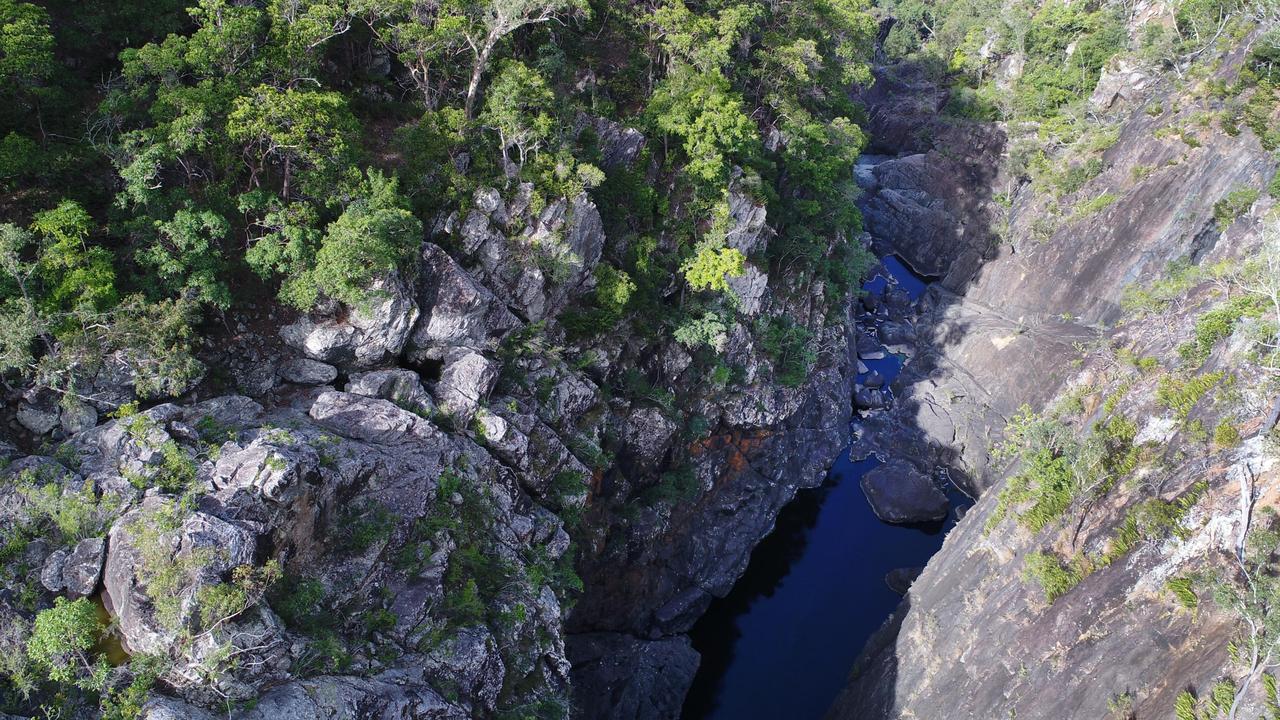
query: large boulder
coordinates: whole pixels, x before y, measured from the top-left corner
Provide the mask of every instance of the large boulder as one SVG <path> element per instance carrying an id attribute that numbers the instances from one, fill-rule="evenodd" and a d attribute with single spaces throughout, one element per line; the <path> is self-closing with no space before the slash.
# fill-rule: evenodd
<path id="1" fill-rule="evenodd" d="M 906 461 L 896 459 L 868 471 L 861 479 L 861 486 L 876 515 L 884 522 L 899 524 L 933 522 L 945 519 L 949 511 L 949 502 L 946 496 L 936 485 L 930 477 L 922 473 Z"/>
<path id="2" fill-rule="evenodd" d="M 730 226 L 725 239 L 728 246 L 739 250 L 744 254 L 750 256 L 764 250 L 775 231 L 767 224 L 767 208 L 765 202 L 750 195 L 741 188 L 741 171 L 735 168 L 735 176 L 728 195 Z"/>
<path id="3" fill-rule="evenodd" d="M 505 305 L 438 246 L 428 243 L 423 250 L 418 293 L 421 315 L 408 341 L 408 352 L 411 359 L 419 362 L 425 359 L 440 360 L 452 348 L 487 349 L 521 323 Z"/>
<path id="4" fill-rule="evenodd" d="M 308 358 L 348 369 L 363 369 L 375 366 L 399 355 L 407 340 L 419 313 L 417 304 L 407 283 L 397 274 L 393 273 L 372 285 L 367 306 L 354 307 L 340 306 L 335 312 L 317 318 L 305 317 L 281 329 L 280 334 L 287 344 L 305 354 Z"/>
<path id="5" fill-rule="evenodd" d="M 635 162 L 646 141 L 644 135 L 635 129 L 610 120 L 606 118 L 579 113 L 575 122 L 575 131 L 579 137 L 589 128 L 595 133 L 596 145 L 601 157 L 601 164 L 604 168 L 629 167 Z"/>
<path id="6" fill-rule="evenodd" d="M 422 384 L 420 376 L 411 370 L 403 369 L 385 369 L 352 375 L 345 389 L 349 393 L 388 400 L 423 417 L 430 417 L 436 410 L 434 403 Z"/>
<path id="7" fill-rule="evenodd" d="M 464 350 L 451 354 L 446 360 L 439 380 L 435 386 L 435 394 L 442 408 L 452 416 L 456 423 L 465 427 L 487 398 L 497 380 L 498 368 L 495 362 L 478 353 Z"/>
<path id="8" fill-rule="evenodd" d="M 660 409 L 655 407 L 645 407 L 633 410 L 627 419 L 623 435 L 629 456 L 634 464 L 643 469 L 654 469 L 660 464 L 670 446 L 679 426 Z"/>
<path id="9" fill-rule="evenodd" d="M 651 718 L 674 718 L 679 716 L 686 692 L 699 664 L 699 656 L 685 635 L 652 640 L 637 638 L 631 635 L 605 632 L 570 636 L 568 653 L 574 669 L 574 701 L 582 717 L 597 720 L 643 720 Z"/>
<path id="10" fill-rule="evenodd" d="M 1095 110 L 1107 111 L 1124 104 L 1140 100 L 1153 82 L 1150 72 L 1131 58 L 1120 55 L 1116 55 L 1103 67 L 1097 84 L 1089 99 L 1089 106 Z"/>
<path id="11" fill-rule="evenodd" d="M 278 369 L 278 373 L 281 379 L 291 383 L 310 386 L 326 385 L 331 383 L 337 378 L 338 370 L 332 365 L 307 358 L 294 358 L 281 364 Z"/>
<path id="12" fill-rule="evenodd" d="M 386 400 L 336 391 L 326 391 L 316 398 L 309 411 L 309 415 L 317 424 L 342 437 L 369 442 L 391 445 L 437 437 L 442 434 L 431 422 Z"/>
<path id="13" fill-rule="evenodd" d="M 127 514 L 114 524 L 109 535 L 107 556 L 103 578 L 105 586 L 104 603 L 117 622 L 122 643 L 129 652 L 167 655 L 177 647 L 179 638 L 198 612 L 197 594 L 201 588 L 216 584 L 235 567 L 253 563 L 257 547 L 254 534 L 248 530 L 201 511 L 196 511 L 185 518 L 171 531 L 156 526 L 161 515 L 167 513 L 162 499 L 148 498 L 142 507 Z M 167 581 L 164 588 L 148 587 L 148 580 L 164 570 L 159 564 L 181 569 L 178 581 Z"/>

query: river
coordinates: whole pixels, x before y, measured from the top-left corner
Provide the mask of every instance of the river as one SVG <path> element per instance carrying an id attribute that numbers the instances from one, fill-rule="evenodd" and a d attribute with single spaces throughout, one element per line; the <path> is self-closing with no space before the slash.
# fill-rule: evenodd
<path id="1" fill-rule="evenodd" d="M 877 520 L 859 486 L 861 476 L 880 462 L 875 458 L 853 461 L 846 450 L 817 489 L 803 490 L 779 515 L 774 531 L 753 550 L 747 571 L 726 597 L 715 602 L 691 631 L 692 642 L 703 658 L 681 716 L 686 720 L 819 720 L 839 692 L 856 657 L 871 634 L 890 615 L 901 599 L 883 580 L 894 568 L 922 566 L 941 546 L 946 531 L 955 524 L 955 509 L 945 522 L 926 526 L 893 526 Z M 863 286 L 876 292 L 890 281 L 916 299 L 925 289 L 925 280 L 912 274 L 892 255 L 883 260 L 892 278 L 877 276 Z M 891 382 L 901 368 L 901 359 L 889 353 L 885 359 L 865 363 Z M 969 504 L 958 491 L 949 491 L 954 506 Z"/>

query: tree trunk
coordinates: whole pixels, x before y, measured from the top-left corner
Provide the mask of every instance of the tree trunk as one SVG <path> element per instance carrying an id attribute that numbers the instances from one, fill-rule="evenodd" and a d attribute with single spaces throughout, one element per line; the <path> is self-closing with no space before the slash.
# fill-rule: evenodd
<path id="1" fill-rule="evenodd" d="M 465 115 L 468 120 L 473 120 L 475 116 L 475 102 L 478 92 L 478 88 L 491 54 L 497 42 L 498 38 L 495 31 L 490 31 L 476 57 L 468 85 L 465 103 Z"/>

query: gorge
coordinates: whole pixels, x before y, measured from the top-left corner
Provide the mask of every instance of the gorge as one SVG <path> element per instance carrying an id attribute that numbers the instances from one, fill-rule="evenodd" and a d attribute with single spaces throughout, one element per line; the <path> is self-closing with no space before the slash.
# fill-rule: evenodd
<path id="1" fill-rule="evenodd" d="M 0 1 L 0 679 L 0 719 L 496 720 L 1171 718 L 1280 718 L 1280 460 L 1280 7 L 1272 0 L 805 0 L 801 2 L 546 0 L 158 0 L 152 4 Z"/>

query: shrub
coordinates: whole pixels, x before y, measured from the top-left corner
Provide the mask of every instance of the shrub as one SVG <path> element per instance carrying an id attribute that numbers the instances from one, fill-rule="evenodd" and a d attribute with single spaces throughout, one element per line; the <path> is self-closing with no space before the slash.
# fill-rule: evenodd
<path id="1" fill-rule="evenodd" d="M 1236 425 L 1227 419 L 1224 419 L 1217 424 L 1214 430 L 1213 437 L 1213 441 L 1216 446 L 1220 448 L 1228 448 L 1233 447 L 1239 444 L 1241 440 L 1241 435 Z"/>
<path id="2" fill-rule="evenodd" d="M 92 602 L 85 598 L 72 601 L 58 596 L 52 608 L 40 612 L 35 618 L 32 633 L 27 642 L 27 654 L 36 665 L 46 671 L 50 680 L 97 690 L 105 683 L 105 663 L 90 661 L 91 651 L 100 638 L 105 629 Z"/>
<path id="3" fill-rule="evenodd" d="M 726 278 L 740 276 L 744 273 L 745 259 L 743 253 L 735 248 L 722 247 L 718 248 L 707 244 L 701 244 L 694 256 L 684 262 L 680 267 L 689 286 L 696 290 L 707 290 L 723 292 L 730 290 Z"/>
<path id="4" fill-rule="evenodd" d="M 1082 163 L 1068 167 L 1059 177 L 1057 181 L 1058 190 L 1060 195 L 1065 195 L 1073 193 L 1080 189 L 1087 182 L 1100 174 L 1103 168 L 1102 160 L 1096 157 L 1092 157 Z"/>
<path id="5" fill-rule="evenodd" d="M 98 498 L 92 483 L 88 482 L 78 491 L 65 490 L 58 483 L 49 483 L 39 486 L 32 484 L 34 476 L 25 474 L 19 478 L 18 490 L 31 507 L 28 513 L 35 522 L 48 522 L 56 528 L 64 544 L 70 544 L 103 534 L 119 510 L 119 499 L 112 494 Z"/>
<path id="6" fill-rule="evenodd" d="M 1071 218 L 1076 219 L 1083 218 L 1095 214 L 1108 207 L 1120 198 L 1115 193 L 1105 192 L 1098 196 L 1082 203 L 1076 207 Z"/>
<path id="7" fill-rule="evenodd" d="M 1208 311 L 1197 318 L 1194 328 L 1194 339 L 1178 347 L 1178 351 L 1181 358 L 1188 363 L 1201 364 L 1206 360 L 1218 342 L 1230 336 L 1234 330 L 1235 325 L 1240 319 L 1257 315 L 1261 311 L 1256 297 L 1242 296 L 1233 299 Z"/>
<path id="8" fill-rule="evenodd" d="M 1200 720 L 1197 708 L 1197 700 L 1193 694 L 1188 690 L 1183 690 L 1176 698 L 1174 706 L 1176 720 Z"/>
<path id="9" fill-rule="evenodd" d="M 290 628 L 310 633 L 333 625 L 333 618 L 325 608 L 326 592 L 323 583 L 313 578 L 296 578 L 289 578 L 275 586 L 269 595 L 269 602 L 272 608 Z"/>
<path id="10" fill-rule="evenodd" d="M 1175 412 L 1179 419 L 1185 420 L 1195 405 L 1212 387 L 1225 378 L 1225 373 L 1220 371 L 1187 379 L 1175 376 L 1167 376 L 1161 379 L 1157 387 L 1156 399 L 1159 404 Z"/>
<path id="11" fill-rule="evenodd" d="M 1031 501 L 1030 507 L 1018 515 L 1018 523 L 1036 533 L 1061 515 L 1070 505 L 1076 489 L 1073 475 L 1065 457 L 1057 456 L 1046 447 L 1025 458 L 1023 470 L 1013 477 L 1001 494 L 1000 499 L 1007 507 Z"/>
<path id="12" fill-rule="evenodd" d="M 707 311 L 697 316 L 690 316 L 683 320 L 676 328 L 673 335 L 676 340 L 687 348 L 694 349 L 703 346 L 710 348 L 718 353 L 723 352 L 728 341 L 729 322 L 724 315 L 716 311 Z"/>
<path id="13" fill-rule="evenodd" d="M 1234 222 L 1238 218 L 1248 211 L 1251 206 L 1256 202 L 1260 194 L 1258 190 L 1251 188 L 1240 188 L 1229 192 L 1227 196 L 1215 203 L 1213 213 L 1219 231 L 1225 232 Z"/>
<path id="14" fill-rule="evenodd" d="M 818 356 L 812 346 L 812 335 L 808 328 L 797 324 L 789 318 L 774 317 L 760 322 L 756 327 L 761 349 L 772 359 L 776 379 L 785 387 L 798 387 L 808 379 L 809 373 Z"/>
<path id="15" fill-rule="evenodd" d="M 1188 577 L 1173 577 L 1166 582 L 1165 586 L 1175 598 L 1180 605 L 1188 610 L 1194 611 L 1198 608 L 1199 599 L 1192 587 L 1192 579 Z"/>
<path id="16" fill-rule="evenodd" d="M 1035 581 L 1042 587 L 1046 602 L 1051 603 L 1068 592 L 1083 579 L 1083 575 L 1078 569 L 1066 566 L 1054 553 L 1034 552 L 1027 555 L 1023 577 Z"/>

